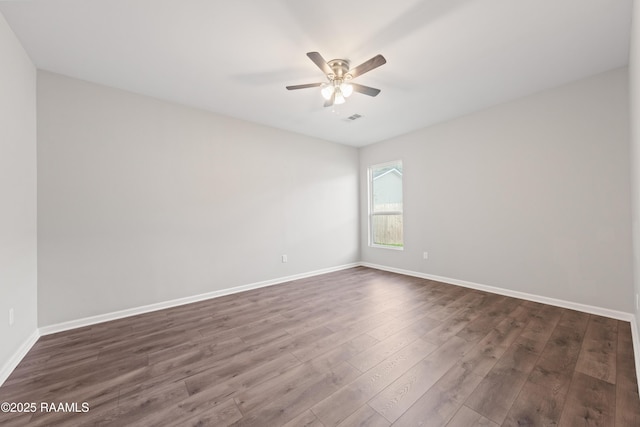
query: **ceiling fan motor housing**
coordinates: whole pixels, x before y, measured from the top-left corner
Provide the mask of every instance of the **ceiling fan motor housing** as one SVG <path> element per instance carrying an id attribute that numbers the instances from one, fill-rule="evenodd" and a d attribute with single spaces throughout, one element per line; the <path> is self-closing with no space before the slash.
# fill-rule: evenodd
<path id="1" fill-rule="evenodd" d="M 331 80 L 349 80 L 352 76 L 348 74 L 350 62 L 344 59 L 333 59 L 327 63 L 333 71 L 333 75 L 326 76 Z"/>

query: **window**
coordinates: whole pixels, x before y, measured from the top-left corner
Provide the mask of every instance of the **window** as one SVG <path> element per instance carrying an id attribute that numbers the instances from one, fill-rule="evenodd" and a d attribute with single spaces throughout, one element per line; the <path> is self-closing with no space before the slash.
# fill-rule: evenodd
<path id="1" fill-rule="evenodd" d="M 402 189 L 403 169 L 401 160 L 388 163 L 371 166 L 368 171 L 369 177 L 369 242 L 371 246 L 399 249 L 403 249 L 403 193 Z"/>

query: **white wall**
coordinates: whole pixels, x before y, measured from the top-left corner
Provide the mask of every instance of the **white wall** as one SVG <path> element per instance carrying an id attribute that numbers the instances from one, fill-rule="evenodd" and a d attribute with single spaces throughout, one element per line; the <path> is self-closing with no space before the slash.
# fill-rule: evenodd
<path id="1" fill-rule="evenodd" d="M 630 55 L 629 74 L 630 85 L 631 143 L 632 195 L 634 259 L 633 263 L 634 269 L 635 295 L 640 294 L 640 1 L 636 0 L 634 3 L 632 22 Z M 636 321 L 638 326 L 637 330 L 640 331 L 640 310 L 635 306 Z M 640 351 L 637 347 L 636 352 Z M 636 358 L 640 360 L 640 356 Z"/>
<path id="2" fill-rule="evenodd" d="M 48 325 L 356 262 L 359 258 L 358 233 L 358 154 L 356 149 L 209 113 L 46 72 L 38 71 L 38 165 L 39 325 Z M 289 263 L 281 263 L 281 254 L 288 254 Z"/>
<path id="3" fill-rule="evenodd" d="M 619 69 L 360 149 L 362 261 L 376 264 L 630 313 L 633 309 L 631 237 L 628 90 L 627 69 Z M 404 170 L 405 250 L 401 251 L 367 247 L 366 169 L 369 165 L 398 159 L 403 161 Z M 429 260 L 423 260 L 422 252 L 429 251 Z"/>
<path id="4" fill-rule="evenodd" d="M 36 208 L 36 69 L 0 13 L 0 385 L 16 360 L 12 359 L 35 333 L 37 325 L 37 265 Z M 15 322 L 11 328 L 8 321 L 10 308 L 14 308 Z"/>

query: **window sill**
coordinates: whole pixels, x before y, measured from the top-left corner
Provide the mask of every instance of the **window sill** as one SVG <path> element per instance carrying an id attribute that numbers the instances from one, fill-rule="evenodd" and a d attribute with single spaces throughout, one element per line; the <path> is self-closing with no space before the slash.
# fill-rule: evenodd
<path id="1" fill-rule="evenodd" d="M 390 246 L 374 244 L 370 244 L 369 246 L 373 248 L 389 249 L 392 250 L 399 251 L 403 251 L 405 247 L 401 246 Z"/>

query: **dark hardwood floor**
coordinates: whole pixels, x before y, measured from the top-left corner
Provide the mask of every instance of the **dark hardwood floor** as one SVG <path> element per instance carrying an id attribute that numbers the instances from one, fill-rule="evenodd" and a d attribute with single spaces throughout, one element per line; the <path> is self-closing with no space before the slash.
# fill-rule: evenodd
<path id="1" fill-rule="evenodd" d="M 0 413 L 0 425 L 69 425 L 162 426 L 166 425 L 257 426 L 535 426 L 640 426 L 640 407 L 629 323 L 570 310 L 361 267 L 42 337 L 0 389 L 0 402 L 36 403 L 35 413 Z M 41 411 L 42 404 L 77 403 L 71 412 Z M 89 411 L 83 412 L 82 402 L 87 402 Z"/>

